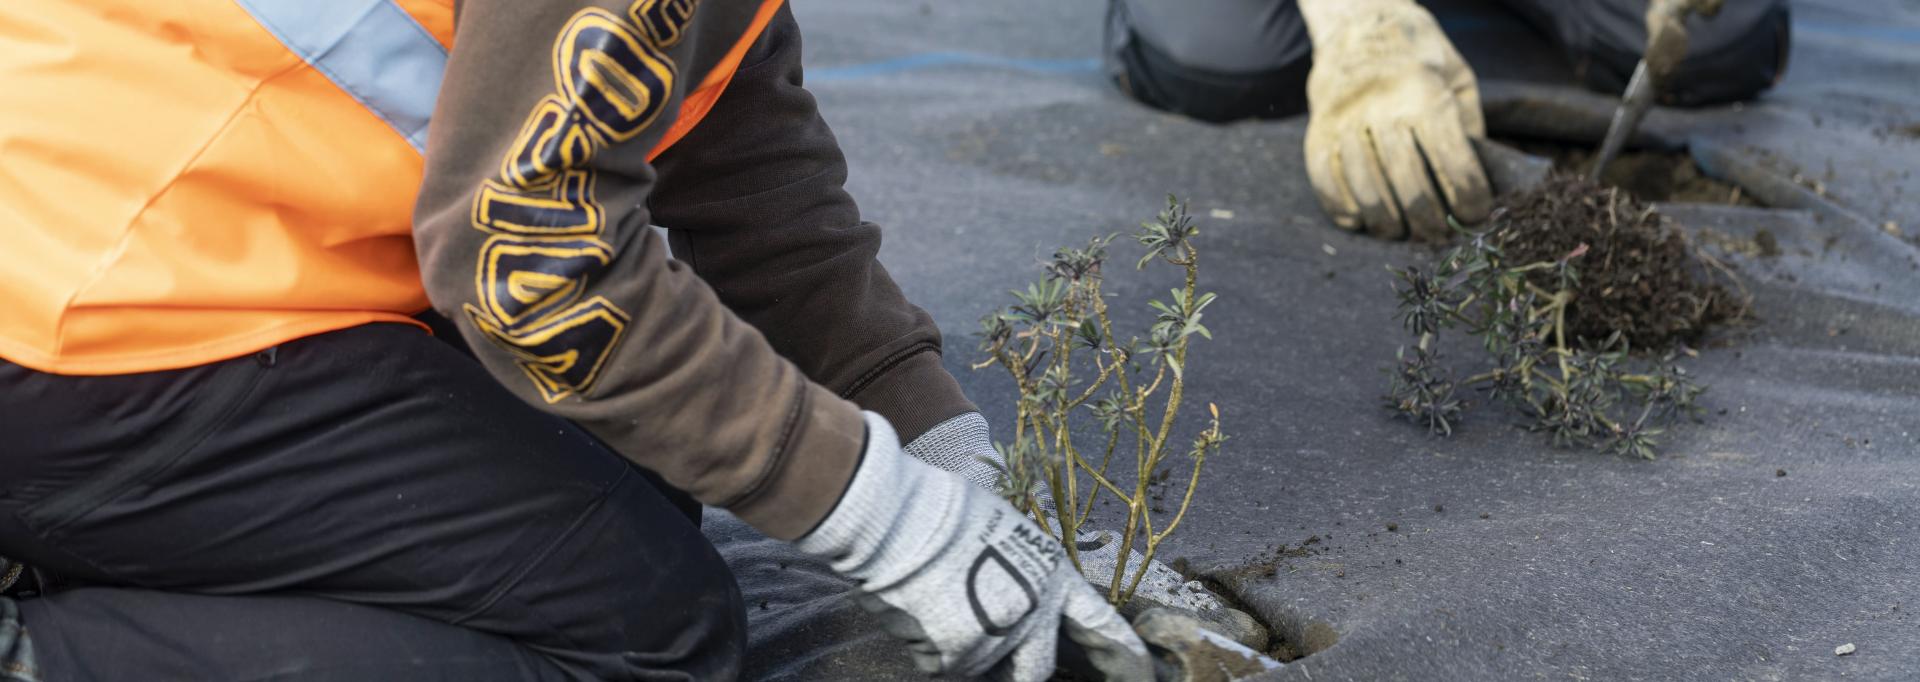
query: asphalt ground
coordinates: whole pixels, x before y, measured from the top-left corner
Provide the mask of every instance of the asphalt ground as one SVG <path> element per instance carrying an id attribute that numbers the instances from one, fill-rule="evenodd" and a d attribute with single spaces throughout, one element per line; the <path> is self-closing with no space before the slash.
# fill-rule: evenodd
<path id="1" fill-rule="evenodd" d="M 1755 104 L 1650 116 L 1650 134 L 1722 166 L 1716 173 L 1757 172 L 1807 191 L 1774 193 L 1783 210 L 1667 207 L 1689 229 L 1750 236 L 1766 228 L 1782 245 L 1773 258 L 1722 252 L 1750 281 L 1758 321 L 1715 337 L 1689 366 L 1708 386 L 1705 422 L 1670 429 L 1654 462 L 1553 446 L 1496 408 L 1471 412 L 1450 438 L 1437 438 L 1381 408 L 1387 367 L 1404 338 L 1384 268 L 1433 258 L 1424 246 L 1382 242 L 1336 229 L 1319 212 L 1299 159 L 1304 119 L 1206 125 L 1150 111 L 1121 98 L 1098 72 L 1102 2 L 812 0 L 795 6 L 806 35 L 809 81 L 851 162 L 851 188 L 867 218 L 888 228 L 881 260 L 947 334 L 947 363 L 1004 439 L 1014 396 L 1002 372 L 972 372 L 975 322 L 1031 279 L 1053 247 L 1134 228 L 1173 193 L 1189 200 L 1202 225 L 1202 287 L 1220 295 L 1206 318 L 1215 338 L 1194 348 L 1188 399 L 1219 404 L 1231 442 L 1207 466 L 1186 524 L 1161 552 L 1210 573 L 1309 655 L 1270 675 L 1272 680 L 1697 679 L 1912 679 L 1920 669 L 1920 389 L 1920 267 L 1912 237 L 1920 231 L 1920 136 L 1920 4 L 1888 1 L 1796 3 L 1794 64 L 1782 84 Z M 884 680 L 909 675 L 912 666 L 844 599 L 844 583 L 714 513 L 709 531 L 734 563 L 748 597 L 756 677 Z M 1524 48 L 1522 33 L 1499 32 L 1497 10 L 1441 14 L 1486 82 L 1489 106 L 1567 103 L 1567 120 L 1604 114 L 1608 99 L 1556 84 L 1551 50 Z M 1128 326 L 1144 327 L 1146 298 L 1164 294 L 1172 279 L 1115 266 L 1107 284 Z"/>

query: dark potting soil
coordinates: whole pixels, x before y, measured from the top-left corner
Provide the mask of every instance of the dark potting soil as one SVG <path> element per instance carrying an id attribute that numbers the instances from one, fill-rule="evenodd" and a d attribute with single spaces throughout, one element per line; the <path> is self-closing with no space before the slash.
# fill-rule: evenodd
<path id="1" fill-rule="evenodd" d="M 1696 342 L 1713 325 L 1743 317 L 1747 303 L 1720 284 L 1733 276 L 1705 260 L 1679 231 L 1651 207 L 1616 188 L 1597 186 L 1578 176 L 1555 175 L 1537 189 L 1501 198 L 1491 219 L 1508 264 L 1561 260 L 1585 246 L 1586 250 L 1572 261 L 1579 274 L 1576 294 L 1567 322 L 1571 333 L 1590 342 L 1601 342 L 1618 330 L 1634 349 L 1658 350 Z M 1551 272 L 1543 270 L 1528 274 L 1538 286 L 1550 290 L 1556 286 Z"/>
<path id="2" fill-rule="evenodd" d="M 1707 176 L 1686 151 L 1646 151 L 1622 152 L 1607 167 L 1599 178 L 1603 186 L 1620 188 L 1641 201 L 1663 201 L 1752 206 L 1762 205 L 1736 186 Z M 1528 153 L 1553 159 L 1555 171 L 1568 175 L 1583 175 L 1590 171 L 1595 150 L 1589 147 L 1539 140 L 1502 140 Z"/>

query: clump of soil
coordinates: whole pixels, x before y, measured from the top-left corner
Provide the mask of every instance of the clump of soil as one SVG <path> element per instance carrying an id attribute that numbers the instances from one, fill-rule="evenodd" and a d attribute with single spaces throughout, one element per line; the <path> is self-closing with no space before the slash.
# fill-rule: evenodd
<path id="1" fill-rule="evenodd" d="M 1603 172 L 1600 181 L 1605 185 L 1620 188 L 1643 200 L 1757 206 L 1761 204 L 1742 192 L 1739 187 L 1705 176 L 1689 155 L 1682 153 L 1632 152 L 1619 155 Z M 1578 160 L 1578 166 L 1583 172 L 1591 166 L 1591 159 Z"/>
<path id="2" fill-rule="evenodd" d="M 1663 201 L 1750 206 L 1762 205 L 1733 185 L 1708 177 L 1687 152 L 1647 151 L 1622 152 L 1605 169 L 1600 178 L 1602 185 L 1622 189 L 1641 201 Z M 1591 148 L 1539 141 L 1508 141 L 1528 153 L 1553 159 L 1555 171 L 1565 175 L 1584 175 L 1590 171 L 1595 150 Z"/>
<path id="3" fill-rule="evenodd" d="M 1652 208 L 1617 189 L 1597 186 L 1580 177 L 1562 175 L 1551 178 L 1537 189 L 1504 197 L 1497 205 L 1493 218 L 1507 263 L 1554 262 L 1583 249 L 1574 265 L 1578 272 L 1577 293 L 1567 320 L 1569 333 L 1592 342 L 1602 342 L 1617 330 L 1633 348 L 1656 350 L 1697 341 L 1712 325 L 1736 319 L 1744 315 L 1746 304 L 1710 278 L 1726 274 L 1691 247 L 1685 236 Z M 1555 285 L 1551 271 L 1541 270 L 1528 274 L 1540 288 L 1551 290 Z"/>

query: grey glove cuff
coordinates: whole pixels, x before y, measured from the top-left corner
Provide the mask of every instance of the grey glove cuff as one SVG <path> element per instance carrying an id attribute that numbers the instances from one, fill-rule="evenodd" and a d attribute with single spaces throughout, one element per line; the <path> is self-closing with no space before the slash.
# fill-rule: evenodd
<path id="1" fill-rule="evenodd" d="M 939 423 L 905 446 L 905 451 L 914 458 L 940 469 L 957 474 L 971 483 L 989 491 L 994 490 L 998 474 L 990 462 L 1006 465 L 992 445 L 988 423 L 979 412 L 968 412 Z"/>
<path id="2" fill-rule="evenodd" d="M 972 484 L 989 491 L 996 491 L 999 474 L 994 464 L 1004 468 L 1007 464 L 993 446 L 988 423 L 979 412 L 967 412 L 939 423 L 905 446 L 906 453 L 921 461 L 942 470 L 957 474 Z M 1040 505 L 1050 513 L 1054 510 L 1054 502 L 1050 491 L 1043 486 L 1036 493 Z"/>

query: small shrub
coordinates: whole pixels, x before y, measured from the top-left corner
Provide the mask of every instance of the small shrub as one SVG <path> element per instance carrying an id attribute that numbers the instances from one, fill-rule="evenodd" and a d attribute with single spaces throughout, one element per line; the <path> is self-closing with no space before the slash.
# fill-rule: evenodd
<path id="1" fill-rule="evenodd" d="M 974 369 L 999 365 L 1007 370 L 1019 393 L 1012 443 L 995 445 L 1006 465 L 1000 468 L 1000 493 L 1062 543 L 1077 568 L 1081 564 L 1074 538 L 1103 492 L 1117 498 L 1127 509 L 1118 562 L 1105 597 L 1117 606 L 1131 598 L 1159 545 L 1179 527 L 1193 500 L 1202 466 L 1224 443 L 1218 408 L 1210 403 L 1208 425 L 1185 450 L 1193 465 L 1180 504 L 1170 520 L 1157 528 L 1148 487 L 1165 481 L 1153 474 L 1170 458 L 1172 432 L 1184 403 L 1191 341 L 1212 336 L 1200 319 L 1216 296 L 1198 290 L 1199 253 L 1193 240 L 1199 233 L 1184 204 L 1169 196 L 1166 209 L 1134 236 L 1145 252 L 1135 265 L 1141 269 L 1157 262 L 1184 270 L 1184 286 L 1171 290 L 1168 299 L 1147 302 L 1157 316 L 1144 335 L 1118 340 L 1101 287 L 1112 235 L 1094 238 L 1081 248 L 1060 248 L 1045 265 L 1045 278 L 1012 293 L 1016 302 L 983 318 L 981 349 L 988 357 Z M 1073 436 L 1074 424 L 1090 419 L 1104 436 L 1097 467 Z M 1116 453 L 1134 455 L 1135 481 L 1112 481 L 1107 475 Z M 1129 572 L 1129 555 L 1140 545 L 1143 561 Z"/>
<path id="2" fill-rule="evenodd" d="M 1701 413 L 1695 401 L 1704 391 L 1677 361 L 1696 354 L 1684 344 L 1651 359 L 1630 357 L 1628 340 L 1617 327 L 1601 340 L 1579 336 L 1570 321 L 1583 296 L 1598 301 L 1599 294 L 1583 288 L 1583 265 L 1604 256 L 1608 278 L 1630 266 L 1620 264 L 1639 251 L 1624 249 L 1610 254 L 1583 241 L 1547 260 L 1516 259 L 1512 255 L 1527 237 L 1496 214 L 1493 229 L 1466 233 L 1467 240 L 1444 254 L 1430 273 L 1414 266 L 1395 270 L 1401 323 L 1418 341 L 1399 350 L 1396 364 L 1391 369 L 1387 407 L 1436 433 L 1446 436 L 1468 403 L 1457 394 L 1469 386 L 1485 392 L 1488 401 L 1506 403 L 1528 417 L 1531 430 L 1549 432 L 1557 446 L 1581 444 L 1649 459 L 1654 458 L 1659 437 L 1676 419 Z M 1440 357 L 1439 333 L 1456 327 L 1478 340 L 1491 369 L 1456 381 Z M 1696 324 L 1709 302 L 1684 308 Z M 1640 320 L 1640 327 L 1669 324 L 1667 320 Z M 1642 225 L 1660 225 L 1642 215 L 1635 218 Z M 1538 241 L 1523 244 L 1537 249 Z"/>

